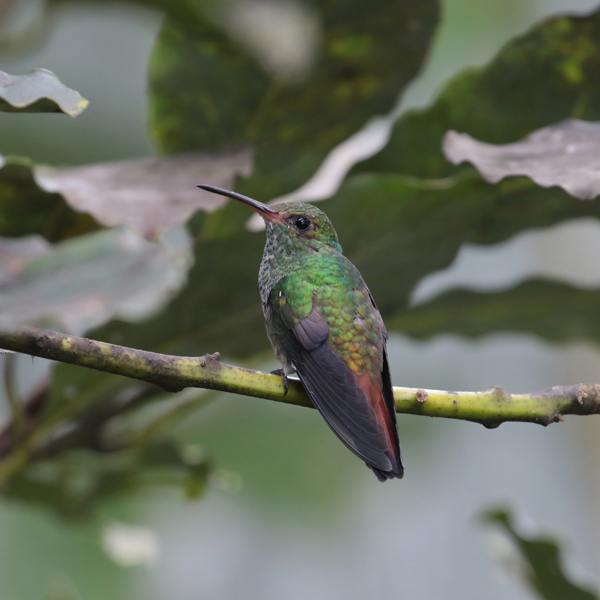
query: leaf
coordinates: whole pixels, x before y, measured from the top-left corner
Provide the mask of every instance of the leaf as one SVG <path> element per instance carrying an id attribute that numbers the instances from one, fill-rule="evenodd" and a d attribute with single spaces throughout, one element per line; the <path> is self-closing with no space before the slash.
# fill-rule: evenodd
<path id="1" fill-rule="evenodd" d="M 171 257 L 163 246 L 147 242 L 126 229 L 115 229 L 84 236 L 52 246 L 42 243 L 39 238 L 12 240 L 0 239 L 0 327 L 13 327 L 18 324 L 33 323 L 59 324 L 70 332 L 79 332 L 99 325 L 116 316 L 126 319 L 138 320 L 152 312 L 176 291 L 183 284 L 185 267 L 181 263 L 180 257 Z"/>
<path id="2" fill-rule="evenodd" d="M 79 518 L 91 516 L 108 499 L 139 492 L 151 486 L 166 485 L 180 488 L 187 498 L 196 498 L 203 494 L 211 468 L 207 460 L 189 460 L 186 456 L 186 449 L 169 440 L 159 440 L 150 444 L 109 453 L 97 454 L 90 451 L 78 450 L 63 454 L 60 461 L 44 461 L 36 464 L 26 472 L 12 479 L 3 490 L 3 497 L 8 499 L 29 502 L 55 511 L 64 517 Z M 193 487 L 194 495 L 187 493 Z"/>
<path id="3" fill-rule="evenodd" d="M 142 327 L 128 327 L 126 323 L 116 321 L 93 333 L 106 341 L 131 344 L 136 347 L 183 355 L 194 355 L 217 351 L 235 356 L 247 356 L 268 348 L 257 283 L 258 269 L 264 244 L 264 233 L 252 233 L 241 230 L 234 238 L 198 240 L 195 250 L 196 259 L 188 275 L 188 284 L 176 298 L 162 312 L 144 323 Z"/>
<path id="4" fill-rule="evenodd" d="M 88 215 L 75 212 L 71 209 L 60 194 L 47 191 L 40 184 L 35 176 L 33 163 L 28 159 L 19 157 L 10 157 L 4 158 L 0 156 L 0 236 L 15 237 L 38 234 L 52 243 L 96 230 L 100 226 Z"/>
<path id="5" fill-rule="evenodd" d="M 0 158 L 0 236 L 14 237 L 37 233 L 54 242 L 95 230 L 102 226 L 129 225 L 151 240 L 174 225 L 184 224 L 197 210 L 213 211 L 227 202 L 223 198 L 197 189 L 196 185 L 210 177 L 219 186 L 232 187 L 235 174 L 249 174 L 253 157 L 248 149 L 233 152 L 217 154 L 193 154 L 159 158 L 146 158 L 67 169 L 55 170 L 35 166 L 29 159 L 17 157 Z"/>
<path id="6" fill-rule="evenodd" d="M 598 600 L 598 595 L 590 590 L 574 584 L 565 574 L 560 554 L 560 545 L 557 540 L 544 536 L 529 538 L 521 534 L 518 528 L 514 526 L 511 512 L 505 509 L 496 509 L 485 512 L 481 517 L 484 522 L 499 527 L 509 538 L 518 549 L 522 563 L 521 578 L 539 597 L 545 600 Z"/>
<path id="7" fill-rule="evenodd" d="M 421 180 L 399 175 L 356 175 L 346 180 L 336 195 L 321 205 L 336 226 L 345 253 L 356 265 L 364 276 L 387 323 L 408 309 L 412 291 L 423 277 L 450 265 L 464 243 L 491 244 L 503 241 L 524 230 L 545 227 L 571 219 L 586 217 L 600 217 L 600 208 L 593 203 L 577 203 L 559 188 L 543 190 L 527 179 L 506 180 L 493 187 L 481 180 L 475 171 L 465 171 L 459 176 L 442 180 Z"/>
<path id="8" fill-rule="evenodd" d="M 542 187 L 560 186 L 573 196 L 586 200 L 591 200 L 600 194 L 600 122 L 593 123 L 572 119 L 538 130 L 517 143 L 501 145 L 486 144 L 478 141 L 467 134 L 461 134 L 454 131 L 447 132 L 443 141 L 443 150 L 447 159 L 455 165 L 467 161 L 473 163 L 488 182 L 495 183 L 508 176 L 525 175 Z"/>
<path id="9" fill-rule="evenodd" d="M 390 110 L 402 90 L 419 69 L 438 18 L 438 0 L 413 0 L 401 3 L 378 0 L 366 4 L 360 0 L 353 0 L 341 4 L 333 0 L 321 0 L 314 4 L 317 27 L 312 23 L 299 38 L 311 36 L 316 54 L 313 68 L 296 79 L 283 79 L 266 66 L 267 57 L 258 58 L 255 44 L 208 24 L 199 25 L 166 18 L 150 62 L 150 123 L 160 147 L 165 152 L 209 151 L 249 144 L 256 149 L 256 161 L 252 179 L 244 184 L 245 193 L 267 199 L 292 190 L 305 182 L 314 172 L 331 149 L 352 134 L 373 116 Z M 251 20 L 259 8 L 264 19 L 252 22 L 254 39 L 272 38 L 281 18 L 281 9 L 306 6 L 290 3 L 251 3 L 246 1 L 227 5 L 233 12 L 225 16 L 225 25 L 234 28 L 241 11 Z M 282 48 L 268 52 L 269 59 L 276 59 Z M 297 27 L 297 20 L 289 19 L 285 22 Z"/>
<path id="10" fill-rule="evenodd" d="M 584 17 L 557 17 L 543 22 L 524 35 L 508 43 L 487 67 L 463 71 L 447 84 L 432 108 L 406 113 L 396 122 L 388 145 L 373 158 L 355 167 L 355 171 L 396 172 L 427 178 L 445 177 L 456 170 L 446 162 L 441 150 L 442 137 L 450 129 L 463 132 L 487 143 L 502 144 L 518 140 L 533 131 L 570 117 L 593 121 L 600 121 L 600 56 L 597 51 L 600 41 L 600 10 Z"/>
<path id="11" fill-rule="evenodd" d="M 87 107 L 89 102 L 76 91 L 70 89 L 60 82 L 53 72 L 39 68 L 26 75 L 20 76 L 10 75 L 0 70 L 0 111 L 7 112 L 62 112 L 72 117 L 78 117 Z"/>
<path id="12" fill-rule="evenodd" d="M 29 237 L 16 240 L 8 240 L 0 237 L 0 275 L 4 284 L 14 278 L 18 277 L 25 264 L 44 256 L 50 252 L 50 245 L 43 240 L 34 236 Z"/>
<path id="13" fill-rule="evenodd" d="M 46 190 L 60 193 L 74 210 L 91 214 L 97 221 L 107 226 L 128 225 L 150 240 L 175 225 L 183 224 L 198 210 L 212 212 L 226 203 L 225 199 L 198 189 L 196 185 L 210 178 L 216 185 L 228 188 L 233 186 L 233 178 L 238 174 L 248 175 L 251 171 L 252 153 L 248 148 L 236 151 L 218 154 L 192 154 L 158 158 L 146 158 L 51 171 L 37 169 L 37 179 Z"/>
<path id="14" fill-rule="evenodd" d="M 600 316 L 598 309 L 600 302 L 600 290 L 584 290 L 562 283 L 545 280 L 530 280 L 508 290 L 497 292 L 480 292 L 465 290 L 454 290 L 440 296 L 430 302 L 414 307 L 387 323 L 390 327 L 412 337 L 421 339 L 446 333 L 453 333 L 468 337 L 478 337 L 495 332 L 507 331 L 532 333 L 552 342 L 585 341 L 600 345 Z"/>

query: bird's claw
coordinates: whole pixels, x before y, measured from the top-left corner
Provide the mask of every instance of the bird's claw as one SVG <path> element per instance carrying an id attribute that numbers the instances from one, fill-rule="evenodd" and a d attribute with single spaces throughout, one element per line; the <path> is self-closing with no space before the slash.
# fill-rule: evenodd
<path id="1" fill-rule="evenodd" d="M 284 369 L 280 368 L 272 371 L 271 370 L 271 374 L 280 376 L 284 387 L 284 395 L 288 395 L 287 394 L 289 390 L 289 381 L 286 374 L 285 373 Z"/>

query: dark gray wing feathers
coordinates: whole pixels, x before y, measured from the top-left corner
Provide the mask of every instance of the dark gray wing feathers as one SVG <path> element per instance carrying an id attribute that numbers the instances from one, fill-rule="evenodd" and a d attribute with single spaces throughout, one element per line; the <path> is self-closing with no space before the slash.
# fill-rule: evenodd
<path id="1" fill-rule="evenodd" d="M 314 308 L 310 315 L 296 323 L 291 329 L 285 330 L 281 343 L 285 354 L 296 370 L 300 379 L 315 405 L 332 429 L 345 445 L 364 460 L 368 465 L 384 471 L 392 470 L 392 464 L 386 453 L 387 448 L 385 433 L 379 424 L 374 410 L 370 407 L 363 391 L 356 383 L 354 375 L 343 360 L 335 354 L 327 342 L 330 331 L 326 321 Z"/>
<path id="2" fill-rule="evenodd" d="M 329 328 L 326 320 L 319 315 L 314 308 L 309 315 L 294 325 L 292 328 L 294 334 L 304 349 L 308 351 L 313 350 L 326 341 L 329 335 Z"/>

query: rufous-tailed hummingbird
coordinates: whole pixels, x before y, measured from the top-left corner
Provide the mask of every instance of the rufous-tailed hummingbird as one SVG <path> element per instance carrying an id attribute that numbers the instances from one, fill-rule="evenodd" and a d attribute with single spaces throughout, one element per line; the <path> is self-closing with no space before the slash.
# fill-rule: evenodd
<path id="1" fill-rule="evenodd" d="M 332 430 L 351 451 L 363 460 L 381 482 L 393 478 L 402 478 L 404 470 L 399 442 L 394 400 L 386 349 L 387 331 L 369 290 L 357 268 L 343 254 L 336 232 L 327 216 L 319 209 L 311 205 L 297 202 L 280 203 L 273 208 L 237 193 L 206 185 L 199 185 L 202 189 L 241 201 L 259 214 L 266 222 L 266 243 L 259 273 L 259 286 L 268 337 L 283 367 L 281 374 L 287 387 L 287 374 L 295 371 L 309 396 Z"/>

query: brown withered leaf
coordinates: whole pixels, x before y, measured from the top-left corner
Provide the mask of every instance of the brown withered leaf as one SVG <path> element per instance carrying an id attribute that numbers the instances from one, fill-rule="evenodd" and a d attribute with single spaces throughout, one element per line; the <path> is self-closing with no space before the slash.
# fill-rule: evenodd
<path id="1" fill-rule="evenodd" d="M 600 194 L 600 122 L 591 122 L 574 119 L 570 119 L 537 130 L 519 142 L 499 145 L 483 143 L 464 133 L 459 133 L 452 130 L 447 132 L 443 141 L 443 150 L 447 159 L 455 165 L 466 161 L 473 164 L 487 181 L 494 184 L 508 176 L 526 176 L 542 187 L 560 186 L 571 195 L 586 200 L 591 200 Z"/>
<path id="2" fill-rule="evenodd" d="M 232 189 L 235 175 L 250 175 L 252 163 L 252 151 L 248 148 L 216 154 L 188 154 L 165 157 L 153 157 L 51 171 L 38 168 L 36 172 L 37 181 L 47 191 L 60 193 L 74 210 L 90 214 L 99 222 L 106 226 L 129 225 L 149 240 L 172 226 L 185 223 L 193 213 L 200 209 L 211 212 L 221 207 L 227 200 L 199 189 L 195 186 L 201 182 Z"/>

